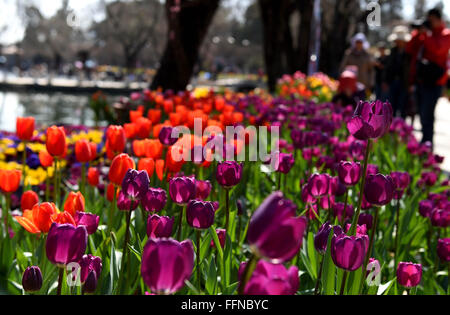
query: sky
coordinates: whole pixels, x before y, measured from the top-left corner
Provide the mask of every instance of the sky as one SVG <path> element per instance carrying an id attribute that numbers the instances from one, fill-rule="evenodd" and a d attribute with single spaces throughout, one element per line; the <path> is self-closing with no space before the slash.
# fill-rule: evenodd
<path id="1" fill-rule="evenodd" d="M 0 0 L 0 43 L 12 43 L 20 40 L 23 36 L 24 28 L 18 16 L 17 3 L 18 0 Z M 83 26 L 83 21 L 87 22 L 86 25 L 88 25 L 92 18 L 101 18 L 101 16 L 96 9 L 97 0 L 69 0 L 69 6 L 74 10 L 80 25 Z M 53 15 L 58 9 L 61 6 L 62 0 L 19 0 L 25 2 L 33 2 L 40 8 L 42 13 L 47 16 Z M 404 13 L 406 18 L 412 18 L 414 11 L 414 6 L 415 0 L 403 0 Z M 238 14 L 245 11 L 245 6 L 251 1 L 247 0 L 228 0 L 232 3 L 234 2 L 239 3 L 241 7 L 234 12 Z M 439 0 L 426 0 L 428 8 L 433 7 Z M 450 4 L 447 4 L 444 9 L 446 15 L 450 18 Z M 1 30 L 4 25 L 8 25 L 6 31 L 2 32 Z M 112 0 L 104 0 L 108 2 Z"/>

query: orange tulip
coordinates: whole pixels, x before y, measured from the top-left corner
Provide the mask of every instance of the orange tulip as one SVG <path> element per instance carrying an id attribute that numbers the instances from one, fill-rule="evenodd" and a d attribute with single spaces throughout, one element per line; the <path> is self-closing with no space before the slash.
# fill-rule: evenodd
<path id="1" fill-rule="evenodd" d="M 76 212 L 84 212 L 85 210 L 85 199 L 81 192 L 70 192 L 64 204 L 64 211 L 70 212 L 69 213 L 73 216 L 75 216 Z"/>
<path id="2" fill-rule="evenodd" d="M 108 127 L 107 132 L 106 131 L 108 145 L 111 150 L 115 152 L 123 152 L 123 151 L 125 147 L 126 140 L 125 131 L 122 126 L 121 126 L 112 125 Z"/>
<path id="3" fill-rule="evenodd" d="M 66 140 L 66 135 L 63 127 L 52 126 L 48 128 L 47 129 L 46 135 L 47 137 L 46 142 L 46 146 L 48 153 L 54 157 L 61 157 L 65 154 L 67 149 Z"/>
<path id="4" fill-rule="evenodd" d="M 16 216 L 15 218 L 18 222 L 21 225 L 29 232 L 34 234 L 41 233 L 48 233 L 49 230 L 56 217 L 59 212 L 56 207 L 54 203 L 45 202 L 41 204 L 37 204 L 33 206 L 32 210 L 26 210 L 23 212 L 23 216 Z"/>
<path id="5" fill-rule="evenodd" d="M 52 166 L 53 162 L 53 157 L 46 151 L 48 150 L 41 150 L 43 151 L 39 151 L 39 158 L 40 162 L 43 167 L 47 167 Z"/>
<path id="6" fill-rule="evenodd" d="M 83 139 L 76 141 L 75 148 L 75 153 L 77 161 L 82 163 L 86 163 L 95 159 L 97 147 L 95 143 L 87 141 L 88 140 Z"/>
<path id="7" fill-rule="evenodd" d="M 141 158 L 138 163 L 138 169 L 139 171 L 144 170 L 146 171 L 149 177 L 152 177 L 154 172 L 155 166 L 155 161 L 151 158 Z"/>
<path id="8" fill-rule="evenodd" d="M 132 144 L 134 155 L 138 157 L 141 157 L 145 155 L 145 144 L 146 140 L 134 140 Z"/>
<path id="9" fill-rule="evenodd" d="M 138 137 L 144 139 L 148 138 L 149 137 L 152 125 L 152 123 L 149 119 L 144 117 L 141 117 L 137 119 L 136 124 L 136 132 Z"/>
<path id="10" fill-rule="evenodd" d="M 148 113 L 148 117 L 152 122 L 153 125 L 158 123 L 161 119 L 161 110 L 159 109 L 149 109 Z"/>
<path id="11" fill-rule="evenodd" d="M 21 178 L 21 171 L 17 170 L 0 170 L 0 189 L 5 193 L 12 193 L 16 191 L 19 187 Z"/>
<path id="12" fill-rule="evenodd" d="M 135 163 L 133 159 L 127 154 L 126 153 L 122 153 L 115 157 L 112 162 L 110 167 L 109 174 L 109 180 L 113 183 L 117 185 L 121 185 L 124 177 L 127 171 L 131 168 L 135 168 Z"/>
<path id="13" fill-rule="evenodd" d="M 31 140 L 34 131 L 35 125 L 35 119 L 32 117 L 18 117 L 16 120 L 16 133 L 19 139 L 23 141 L 26 141 Z"/>
<path id="14" fill-rule="evenodd" d="M 98 186 L 99 182 L 99 171 L 97 168 L 91 167 L 88 170 L 88 172 L 87 177 L 89 185 L 94 186 L 94 187 Z"/>
<path id="15" fill-rule="evenodd" d="M 21 207 L 22 211 L 27 210 L 29 210 L 33 208 L 33 206 L 39 202 L 39 199 L 37 193 L 31 190 L 28 190 L 23 193 L 21 197 Z"/>
<path id="16" fill-rule="evenodd" d="M 159 140 L 160 139 L 147 139 L 145 142 L 145 156 L 148 157 L 155 159 L 161 158 L 163 151 L 163 146 Z"/>
<path id="17" fill-rule="evenodd" d="M 162 181 L 164 176 L 164 169 L 165 161 L 161 159 L 158 159 L 156 162 L 156 173 L 159 180 Z"/>
<path id="18" fill-rule="evenodd" d="M 175 127 L 180 125 L 182 120 L 182 115 L 179 113 L 170 113 L 169 115 L 169 119 L 172 126 Z"/>
<path id="19" fill-rule="evenodd" d="M 61 212 L 55 215 L 54 214 L 53 220 L 59 224 L 70 224 L 74 226 L 78 226 L 77 225 L 73 217 L 70 212 L 64 211 L 65 212 Z"/>
<path id="20" fill-rule="evenodd" d="M 174 108 L 174 105 L 172 100 L 164 100 L 163 105 L 164 110 L 167 114 L 172 112 Z"/>
<path id="21" fill-rule="evenodd" d="M 143 115 L 142 111 L 138 110 L 134 111 L 131 110 L 129 113 L 131 123 L 136 123 L 139 118 L 143 116 Z"/>
<path id="22" fill-rule="evenodd" d="M 128 123 L 124 124 L 125 135 L 127 139 L 132 139 L 136 137 L 136 124 L 132 123 Z"/>

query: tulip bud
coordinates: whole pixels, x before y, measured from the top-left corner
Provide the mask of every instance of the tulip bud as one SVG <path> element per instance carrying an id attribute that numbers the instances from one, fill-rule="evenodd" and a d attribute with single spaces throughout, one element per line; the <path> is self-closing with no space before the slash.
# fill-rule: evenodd
<path id="1" fill-rule="evenodd" d="M 167 196 L 166 191 L 160 188 L 149 188 L 149 189 L 146 193 L 141 200 L 142 205 L 146 211 L 152 212 L 156 211 L 157 212 L 163 209 L 167 201 Z"/>
<path id="2" fill-rule="evenodd" d="M 37 193 L 31 190 L 30 190 L 23 192 L 21 199 L 21 210 L 23 211 L 32 209 L 34 205 L 36 205 L 39 201 L 39 199 Z"/>
<path id="3" fill-rule="evenodd" d="M 100 174 L 98 169 L 93 167 L 90 167 L 88 170 L 87 178 L 89 185 L 94 186 L 92 187 L 97 187 L 99 183 L 99 180 Z"/>
<path id="4" fill-rule="evenodd" d="M 212 202 L 207 201 L 191 200 L 187 205 L 186 212 L 186 216 L 187 222 L 191 227 L 199 229 L 207 229 L 213 224 L 214 220 L 215 210 Z"/>
<path id="5" fill-rule="evenodd" d="M 368 239 L 367 235 L 361 236 L 348 236 L 344 234 L 333 237 L 331 245 L 331 256 L 335 265 L 338 267 L 348 271 L 353 271 L 361 267 L 363 263 L 366 253 L 368 245 Z"/>
<path id="6" fill-rule="evenodd" d="M 366 229 L 371 229 L 373 224 L 373 217 L 371 214 L 367 213 L 361 213 L 358 220 L 357 224 L 362 226 L 363 225 L 364 225 L 368 228 Z"/>
<path id="7" fill-rule="evenodd" d="M 420 283 L 422 275 L 422 265 L 420 264 L 416 264 L 409 262 L 399 262 L 397 269 L 397 280 L 399 284 L 405 287 L 410 288 L 417 286 Z"/>
<path id="8" fill-rule="evenodd" d="M 99 216 L 96 215 L 91 213 L 81 212 L 76 212 L 76 214 L 74 218 L 77 226 L 82 225 L 84 225 L 89 235 L 94 234 L 97 230 L 99 222 Z"/>
<path id="9" fill-rule="evenodd" d="M 147 234 L 149 238 L 168 238 L 171 236 L 173 228 L 174 220 L 175 219 L 165 216 L 159 216 L 155 214 L 148 218 L 147 227 Z"/>
<path id="10" fill-rule="evenodd" d="M 394 183 L 391 177 L 380 174 L 373 175 L 371 174 L 367 176 L 364 189 L 364 195 L 367 201 L 372 204 L 376 206 L 382 206 L 388 204 L 393 198 L 395 187 Z"/>
<path id="11" fill-rule="evenodd" d="M 358 162 L 341 161 L 339 164 L 338 169 L 338 174 L 340 182 L 347 186 L 353 186 L 357 184 L 360 178 L 362 173 L 362 169 L 360 163 Z"/>
<path id="12" fill-rule="evenodd" d="M 32 138 L 35 127 L 35 118 L 33 117 L 18 117 L 16 120 L 16 133 L 18 138 L 23 141 L 28 141 Z"/>
<path id="13" fill-rule="evenodd" d="M 253 273 L 246 285 L 244 289 L 244 295 L 293 295 L 298 291 L 299 281 L 298 270 L 296 266 L 291 266 L 288 270 L 283 264 L 273 264 L 260 259 Z M 242 278 L 247 262 L 242 262 L 239 268 L 239 279 Z"/>
<path id="14" fill-rule="evenodd" d="M 42 278 L 42 274 L 40 268 L 37 266 L 30 266 L 32 267 L 27 267 L 27 268 L 24 272 L 22 279 L 22 286 L 25 292 L 35 292 L 40 290 L 42 286 L 43 279 Z"/>
<path id="15" fill-rule="evenodd" d="M 100 257 L 94 256 L 90 254 L 86 255 L 84 255 L 79 262 L 80 268 L 80 282 L 83 283 L 88 282 L 88 280 L 90 272 L 94 271 L 95 273 L 96 278 L 99 276 L 102 270 L 102 261 Z"/>
<path id="16" fill-rule="evenodd" d="M 108 148 L 115 152 L 123 152 L 126 142 L 125 131 L 122 126 L 118 126 L 110 125 L 107 130 L 106 133 Z"/>
<path id="17" fill-rule="evenodd" d="M 442 262 L 450 262 L 450 238 L 444 238 L 438 240 L 437 249 L 437 253 L 439 257 Z"/>
<path id="18" fill-rule="evenodd" d="M 327 174 L 318 174 L 316 173 L 311 176 L 308 181 L 308 185 L 310 194 L 314 197 L 317 198 L 323 197 L 323 196 L 327 195 L 329 188 L 329 184 L 330 176 Z"/>
<path id="19" fill-rule="evenodd" d="M 155 239 L 150 238 L 144 248 L 142 256 L 141 274 L 146 285 L 150 287 L 151 291 L 160 294 L 170 294 L 176 292 L 184 286 L 185 281 L 189 279 L 192 273 L 194 262 L 194 252 L 192 242 L 188 240 L 181 242 L 171 239 L 167 239 L 163 238 Z"/>
<path id="20" fill-rule="evenodd" d="M 158 137 L 160 141 L 163 145 L 170 146 L 174 144 L 175 144 L 178 139 L 176 137 L 172 137 L 172 132 L 173 128 L 169 126 L 163 126 L 160 131 Z"/>
<path id="21" fill-rule="evenodd" d="M 65 131 L 63 127 L 52 126 L 48 128 L 47 127 L 46 137 L 47 135 L 46 143 L 46 147 L 49 154 L 55 157 L 60 157 L 64 155 L 66 151 L 66 136 Z"/>
<path id="22" fill-rule="evenodd" d="M 148 175 L 146 171 L 137 171 L 133 169 L 128 169 L 122 182 L 122 191 L 124 195 L 128 198 L 135 200 L 141 200 L 145 195 L 149 189 L 149 179 Z"/>
<path id="23" fill-rule="evenodd" d="M 275 192 L 266 198 L 254 213 L 250 221 L 248 229 L 248 240 L 255 253 L 273 261 L 279 263 L 289 260 L 298 252 L 301 246 L 304 233 L 307 225 L 307 221 L 305 217 L 296 217 L 296 206 L 292 201 L 283 198 L 282 192 Z"/>
<path id="24" fill-rule="evenodd" d="M 21 175 L 21 171 L 17 170 L 2 170 L 4 169 L 0 170 L 0 189 L 5 193 L 11 193 L 16 192 L 20 185 Z"/>
<path id="25" fill-rule="evenodd" d="M 48 260 L 52 263 L 58 266 L 63 267 L 71 262 L 78 262 L 82 257 L 86 249 L 88 233 L 85 226 L 81 226 L 75 227 L 70 224 L 61 224 L 53 223 L 48 234 L 46 244 L 46 252 Z"/>
<path id="26" fill-rule="evenodd" d="M 226 188 L 230 188 L 236 185 L 240 182 L 242 176 L 243 164 L 235 161 L 226 161 L 218 163 L 216 173 L 216 179 L 220 185 Z"/>
<path id="27" fill-rule="evenodd" d="M 276 168 L 275 166 L 276 171 L 286 174 L 289 173 L 295 162 L 294 158 L 292 153 L 278 153 L 276 157 L 277 161 L 276 162 Z"/>
<path id="28" fill-rule="evenodd" d="M 195 197 L 195 179 L 191 177 L 181 176 L 183 177 L 174 177 L 170 179 L 169 184 L 169 193 L 171 198 L 175 203 L 180 204 L 187 204 L 187 202 Z"/>
<path id="29" fill-rule="evenodd" d="M 89 273 L 83 286 L 83 289 L 85 293 L 94 293 L 97 287 L 98 280 L 97 277 L 96 271 L 92 270 Z"/>
<path id="30" fill-rule="evenodd" d="M 343 234 L 343 229 L 339 226 L 332 226 L 329 222 L 325 222 L 319 229 L 317 233 L 314 238 L 314 245 L 316 250 L 321 254 L 325 254 L 327 247 L 328 240 L 329 236 L 329 235 L 332 231 L 334 236 L 335 236 Z"/>

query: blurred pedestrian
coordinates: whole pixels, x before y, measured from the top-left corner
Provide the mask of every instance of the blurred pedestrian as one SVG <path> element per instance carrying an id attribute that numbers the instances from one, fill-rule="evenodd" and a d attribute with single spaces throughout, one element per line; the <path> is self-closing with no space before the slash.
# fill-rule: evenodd
<path id="1" fill-rule="evenodd" d="M 370 47 L 365 35 L 362 33 L 357 33 L 352 39 L 352 43 L 351 48 L 348 49 L 345 54 L 340 67 L 342 73 L 347 66 L 356 66 L 358 69 L 357 80 L 365 86 L 367 91 L 371 91 L 374 86 L 374 61 L 368 50 Z"/>
<path id="2" fill-rule="evenodd" d="M 409 55 L 406 51 L 406 43 L 411 40 L 411 36 L 409 33 L 408 27 L 400 25 L 395 27 L 392 33 L 388 38 L 389 42 L 394 43 L 387 61 L 385 70 L 383 74 L 383 81 L 389 88 L 388 98 L 391 104 L 392 104 L 394 116 L 401 116 L 402 118 L 406 118 L 406 106 L 408 99 L 409 73 L 410 67 L 410 60 Z"/>
<path id="3" fill-rule="evenodd" d="M 332 102 L 336 104 L 344 107 L 351 104 L 354 108 L 358 104 L 360 100 L 365 100 L 365 88 L 363 84 L 357 81 L 357 69 L 353 66 L 349 66 L 344 70 L 340 76 L 339 81 L 338 92 L 333 98 Z"/>
<path id="4" fill-rule="evenodd" d="M 374 67 L 375 73 L 375 94 L 377 99 L 382 101 L 386 101 L 388 97 L 389 87 L 383 80 L 386 64 L 387 64 L 388 56 L 386 53 L 386 45 L 383 41 L 377 44 L 378 52 Z"/>
<path id="5" fill-rule="evenodd" d="M 446 28 L 440 9 L 433 9 L 428 12 L 426 21 L 422 27 L 414 32 L 411 40 L 408 44 L 407 51 L 418 60 L 414 71 L 414 78 L 417 85 L 417 101 L 423 133 L 422 142 L 433 142 L 434 126 L 434 115 L 435 109 L 438 99 L 442 96 L 443 88 L 446 84 L 447 80 L 447 61 L 450 48 L 450 30 Z"/>

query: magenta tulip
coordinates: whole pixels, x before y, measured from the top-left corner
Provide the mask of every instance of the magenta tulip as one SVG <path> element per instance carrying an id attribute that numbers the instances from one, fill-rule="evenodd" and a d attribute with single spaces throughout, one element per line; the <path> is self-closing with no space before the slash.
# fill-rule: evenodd
<path id="1" fill-rule="evenodd" d="M 280 263 L 290 260 L 299 250 L 301 246 L 304 233 L 307 225 L 307 221 L 305 217 L 296 217 L 296 206 L 292 201 L 283 198 L 283 193 L 279 192 L 275 192 L 266 198 L 254 213 L 250 221 L 248 229 L 248 241 L 255 254 L 259 255 L 268 259 L 275 263 Z"/>
<path id="2" fill-rule="evenodd" d="M 69 263 L 74 262 L 78 262 L 82 257 L 86 249 L 88 236 L 86 227 L 82 225 L 75 227 L 71 224 L 61 224 L 53 223 L 48 234 L 46 244 L 46 252 L 48 260 L 52 263 L 60 267 L 63 267 Z"/>
<path id="3" fill-rule="evenodd" d="M 274 264 L 261 260 L 257 264 L 255 269 L 251 277 L 245 286 L 243 293 L 246 295 L 293 295 L 297 292 L 299 284 L 298 268 L 292 265 L 288 270 L 283 264 Z M 243 261 L 239 268 L 239 278 L 241 278 L 247 263 Z"/>
<path id="4" fill-rule="evenodd" d="M 149 188 L 149 189 L 141 200 L 141 203 L 145 210 L 149 212 L 156 212 L 161 211 L 164 207 L 167 201 L 167 195 L 166 191 L 160 188 Z"/>
<path id="5" fill-rule="evenodd" d="M 169 193 L 172 200 L 176 203 L 182 205 L 186 204 L 195 197 L 195 179 L 191 177 L 181 176 L 183 177 L 174 177 L 170 179 L 169 184 Z"/>
<path id="6" fill-rule="evenodd" d="M 316 174 L 318 173 L 314 174 L 309 178 L 308 183 L 309 192 L 313 197 L 318 198 L 325 196 L 328 193 L 329 189 L 329 184 L 330 176 L 327 174 Z"/>
<path id="7" fill-rule="evenodd" d="M 192 200 L 188 203 L 186 210 L 186 215 L 187 223 L 192 227 L 199 229 L 206 229 L 210 227 L 214 221 L 215 211 L 213 203 L 208 201 Z"/>
<path id="8" fill-rule="evenodd" d="M 384 103 L 378 100 L 370 103 L 361 101 L 357 106 L 353 116 L 347 124 L 347 127 L 350 133 L 356 138 L 360 140 L 374 139 L 381 137 L 388 131 L 392 122 L 393 114 L 391 104 L 387 102 Z"/>
<path id="9" fill-rule="evenodd" d="M 422 275 L 422 265 L 420 264 L 416 264 L 409 262 L 401 262 L 398 264 L 397 271 L 397 280 L 399 284 L 407 288 L 411 288 L 416 286 L 420 283 Z"/>
<path id="10" fill-rule="evenodd" d="M 141 274 L 146 285 L 150 287 L 151 291 L 160 294 L 170 294 L 176 292 L 184 286 L 185 281 L 189 279 L 192 273 L 194 262 L 194 253 L 193 246 L 190 240 L 186 240 L 181 243 L 172 239 L 160 238 L 162 239 L 149 239 L 144 248 L 142 256 Z"/>
<path id="11" fill-rule="evenodd" d="M 77 212 L 74 219 L 77 225 L 77 226 L 82 225 L 84 225 L 89 235 L 94 234 L 97 230 L 99 223 L 99 216 L 96 215 L 91 213 L 81 212 Z"/>
<path id="12" fill-rule="evenodd" d="M 437 252 L 438 256 L 442 262 L 450 262 L 450 238 L 444 238 L 438 240 L 437 248 Z"/>
<path id="13" fill-rule="evenodd" d="M 210 181 L 208 180 L 202 181 L 204 180 L 196 180 L 195 185 L 195 198 L 203 200 L 207 199 L 210 193 L 211 193 L 212 185 Z"/>
<path id="14" fill-rule="evenodd" d="M 99 277 L 102 270 L 102 261 L 100 257 L 94 256 L 90 254 L 83 256 L 79 263 L 81 269 L 80 272 L 80 280 L 83 285 L 86 281 L 90 272 L 95 270 L 95 277 Z"/>
<path id="15" fill-rule="evenodd" d="M 216 173 L 216 179 L 220 185 L 226 188 L 230 188 L 238 184 L 242 177 L 243 164 L 235 161 L 226 161 L 218 163 Z"/>
<path id="16" fill-rule="evenodd" d="M 361 267 L 364 261 L 368 245 L 368 239 L 367 235 L 359 236 L 347 236 L 346 234 L 342 234 L 332 238 L 331 247 L 331 256 L 333 261 L 336 266 L 345 270 L 349 271 L 353 271 Z"/>
<path id="17" fill-rule="evenodd" d="M 31 266 L 26 268 L 23 275 L 22 280 L 22 286 L 24 291 L 29 292 L 35 292 L 40 290 L 43 282 L 42 273 L 39 267 L 37 266 Z"/>
<path id="18" fill-rule="evenodd" d="M 380 174 L 373 175 L 371 174 L 367 176 L 364 189 L 364 195 L 367 201 L 373 205 L 378 206 L 382 206 L 388 204 L 393 198 L 395 187 L 394 183 L 391 177 Z"/>
<path id="19" fill-rule="evenodd" d="M 341 161 L 338 166 L 338 169 L 337 169 L 340 182 L 347 186 L 353 186 L 358 182 L 360 178 L 362 173 L 362 169 L 360 163 L 358 162 Z"/>
<path id="20" fill-rule="evenodd" d="M 147 234 L 149 238 L 168 238 L 171 236 L 173 228 L 174 220 L 174 219 L 167 216 L 159 216 L 155 214 L 148 218 L 147 227 Z"/>

